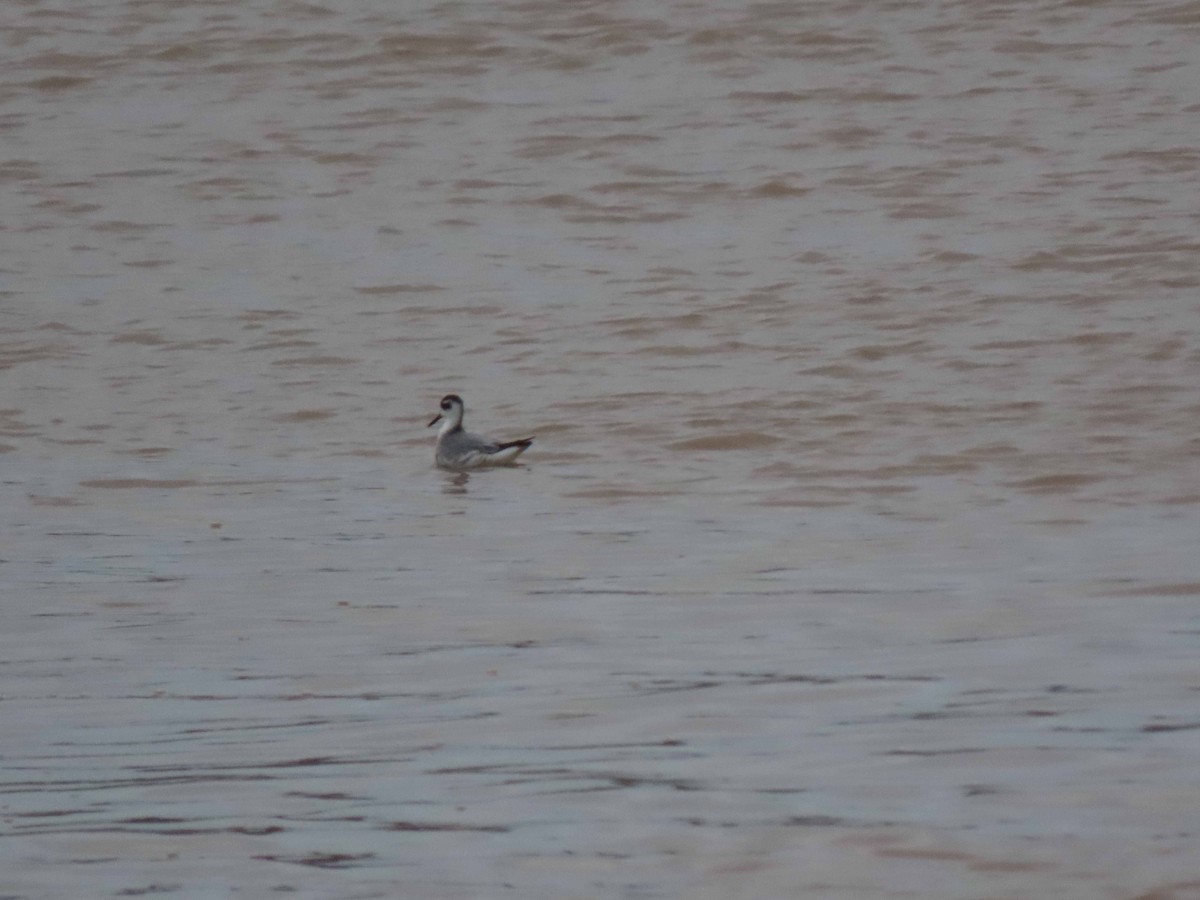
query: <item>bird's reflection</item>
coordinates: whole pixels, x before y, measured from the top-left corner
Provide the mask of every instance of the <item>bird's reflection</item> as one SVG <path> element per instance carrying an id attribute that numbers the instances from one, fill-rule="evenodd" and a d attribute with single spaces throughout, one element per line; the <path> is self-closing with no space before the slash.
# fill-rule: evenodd
<path id="1" fill-rule="evenodd" d="M 466 486 L 470 477 L 467 472 L 457 472 L 455 473 L 446 473 L 443 486 L 443 493 L 448 494 L 453 494 L 464 495 L 468 492 Z"/>

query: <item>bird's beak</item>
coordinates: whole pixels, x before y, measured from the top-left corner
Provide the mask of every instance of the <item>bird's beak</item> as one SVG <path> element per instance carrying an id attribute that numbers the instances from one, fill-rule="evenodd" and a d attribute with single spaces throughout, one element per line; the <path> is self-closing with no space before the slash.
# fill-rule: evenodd
<path id="1" fill-rule="evenodd" d="M 428 423 L 427 427 L 431 427 L 443 418 L 440 412 Z"/>

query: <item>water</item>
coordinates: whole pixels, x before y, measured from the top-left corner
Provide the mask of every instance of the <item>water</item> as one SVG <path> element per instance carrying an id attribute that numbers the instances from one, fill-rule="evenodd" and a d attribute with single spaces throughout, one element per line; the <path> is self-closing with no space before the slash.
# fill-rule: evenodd
<path id="1" fill-rule="evenodd" d="M 1200 16 L 1189 4 L 964 4 L 422 3 L 60 4 L 31 0 L 8 9 L 0 100 L 3 240 L 0 244 L 0 584 L 0 895 L 381 898 L 1197 898 L 1200 526 L 1196 71 Z M 456 476 L 434 470 L 428 420 L 447 391 L 465 395 L 470 428 L 502 437 L 538 435 L 522 469 Z"/>

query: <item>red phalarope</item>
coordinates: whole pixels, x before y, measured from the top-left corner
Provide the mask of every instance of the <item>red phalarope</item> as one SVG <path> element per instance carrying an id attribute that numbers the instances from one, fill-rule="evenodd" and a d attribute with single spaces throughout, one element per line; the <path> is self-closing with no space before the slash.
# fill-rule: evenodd
<path id="1" fill-rule="evenodd" d="M 498 442 L 486 437 L 468 432 L 463 429 L 464 405 L 462 398 L 454 393 L 441 398 L 440 411 L 429 423 L 430 428 L 439 421 L 444 421 L 438 433 L 435 451 L 435 461 L 439 467 L 456 470 L 469 469 L 511 464 L 533 443 L 533 437 L 506 442 Z"/>

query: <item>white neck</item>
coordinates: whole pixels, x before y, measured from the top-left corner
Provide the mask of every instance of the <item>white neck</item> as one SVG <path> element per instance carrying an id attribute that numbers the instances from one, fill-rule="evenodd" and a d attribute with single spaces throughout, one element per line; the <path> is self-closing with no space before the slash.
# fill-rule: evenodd
<path id="1" fill-rule="evenodd" d="M 460 427 L 463 419 L 464 411 L 462 407 L 455 405 L 448 411 L 443 413 L 443 421 L 438 433 L 439 437 Z"/>

